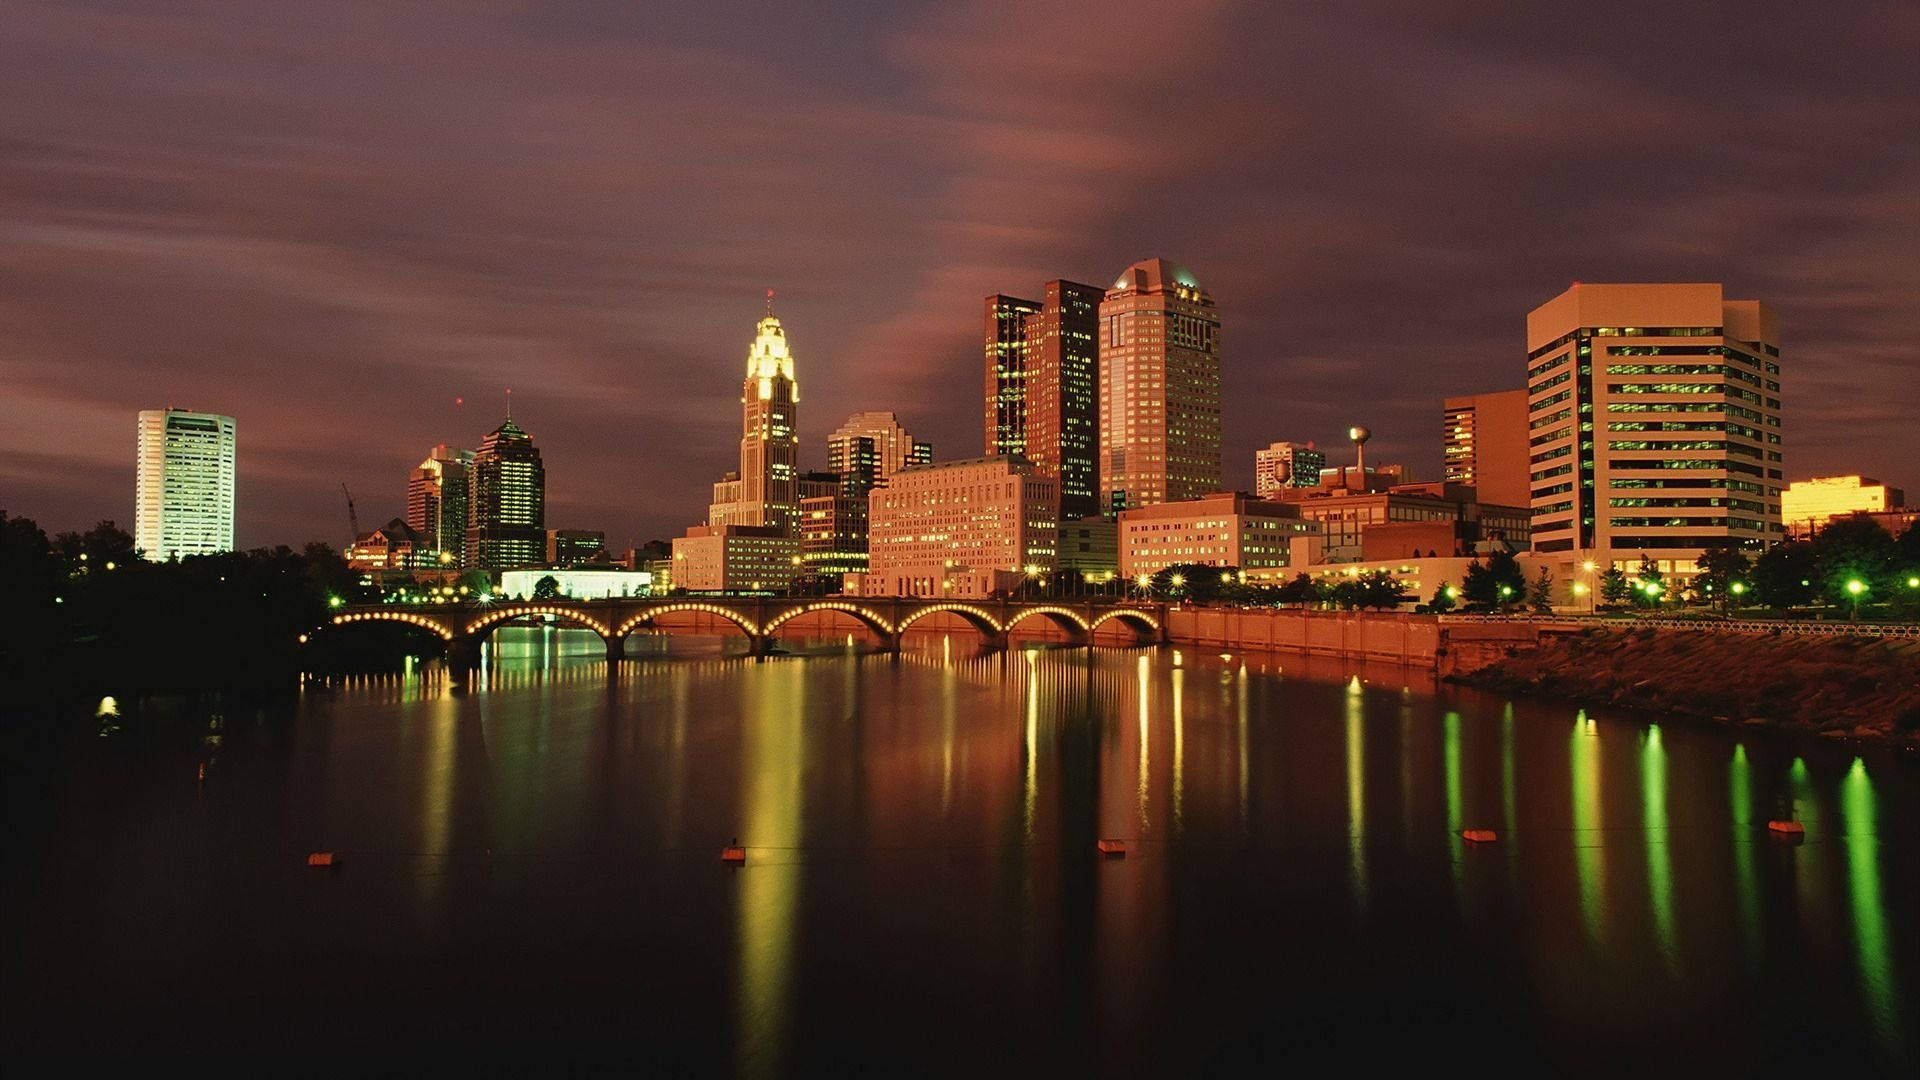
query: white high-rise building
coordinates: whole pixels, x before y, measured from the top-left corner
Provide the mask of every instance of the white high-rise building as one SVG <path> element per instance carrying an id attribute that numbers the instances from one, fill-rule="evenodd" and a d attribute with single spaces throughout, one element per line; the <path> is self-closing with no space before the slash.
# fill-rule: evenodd
<path id="1" fill-rule="evenodd" d="M 157 561 L 234 550 L 236 422 L 232 417 L 169 408 L 139 412 L 135 526 L 135 544 L 148 558 Z"/>

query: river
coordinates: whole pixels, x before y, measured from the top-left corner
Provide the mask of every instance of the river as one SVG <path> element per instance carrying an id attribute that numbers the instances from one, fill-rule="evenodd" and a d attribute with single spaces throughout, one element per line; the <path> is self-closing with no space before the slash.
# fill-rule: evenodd
<path id="1" fill-rule="evenodd" d="M 921 637 L 900 657 L 849 654 L 822 640 L 806 655 L 753 661 L 714 639 L 644 639 L 610 677 L 597 640 L 581 631 L 508 628 L 472 690 L 454 692 L 438 667 L 306 692 L 289 708 L 230 718 L 217 748 L 191 740 L 84 754 L 14 787 L 7 971 L 11 1049 L 290 1070 L 609 1067 L 646 1073 L 977 1073 L 986 1068 L 1159 1075 L 1404 1064 L 1749 1073 L 1911 1070 L 1920 1011 L 1920 767 L 1891 755 L 1495 697 L 1403 671 L 1295 657 L 1157 648 L 978 652 L 965 635 Z M 1764 822 L 1790 814 L 1806 824 L 1804 843 L 1775 840 Z M 723 866 L 719 849 L 738 837 L 746 865 Z M 1466 844 L 1462 828 L 1497 830 L 1497 843 Z M 313 850 L 337 852 L 333 871 L 304 865 Z M 1100 857 L 1101 838 L 1125 840 L 1125 857 Z"/>

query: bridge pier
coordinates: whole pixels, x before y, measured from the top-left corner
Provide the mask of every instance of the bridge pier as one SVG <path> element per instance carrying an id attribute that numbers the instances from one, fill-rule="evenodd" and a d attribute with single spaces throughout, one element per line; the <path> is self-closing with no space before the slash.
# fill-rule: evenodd
<path id="1" fill-rule="evenodd" d="M 606 659 L 609 665 L 616 665 L 625 658 L 626 635 L 603 637 L 606 653 Z"/>
<path id="2" fill-rule="evenodd" d="M 449 674 L 455 681 L 464 682 L 481 664 L 482 639 L 478 635 L 464 634 L 448 640 L 446 654 Z"/>

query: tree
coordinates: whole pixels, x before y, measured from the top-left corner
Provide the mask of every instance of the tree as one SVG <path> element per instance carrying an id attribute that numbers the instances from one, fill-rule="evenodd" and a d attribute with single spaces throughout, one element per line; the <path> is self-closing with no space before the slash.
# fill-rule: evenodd
<path id="1" fill-rule="evenodd" d="M 1285 604 L 1311 604 L 1320 602 L 1322 598 L 1320 587 L 1304 571 L 1274 590 L 1274 597 L 1277 602 Z"/>
<path id="2" fill-rule="evenodd" d="M 1619 605 L 1629 602 L 1632 598 L 1634 590 L 1632 583 L 1627 574 L 1618 567 L 1611 567 L 1601 574 L 1599 588 L 1601 597 L 1604 602 L 1611 605 Z"/>
<path id="3" fill-rule="evenodd" d="M 1750 574 L 1758 602 L 1777 611 L 1810 604 L 1818 594 L 1816 584 L 1818 576 L 1813 544 L 1805 541 L 1789 541 L 1767 549 L 1755 562 Z"/>
<path id="4" fill-rule="evenodd" d="M 1635 592 L 1633 598 L 1637 605 L 1649 607 L 1658 607 L 1665 597 L 1667 587 L 1662 574 L 1648 556 L 1643 554 L 1640 566 L 1635 576 Z"/>
<path id="5" fill-rule="evenodd" d="M 1714 547 L 1704 552 L 1698 563 L 1700 572 L 1694 579 L 1694 588 L 1717 601 L 1724 612 L 1732 602 L 1734 582 L 1743 582 L 1752 569 L 1745 553 L 1734 547 Z"/>
<path id="6" fill-rule="evenodd" d="M 1207 603 L 1230 596 L 1239 577 L 1237 568 L 1195 563 L 1181 563 L 1167 566 L 1154 575 L 1152 579 L 1154 592 L 1180 599 L 1189 599 L 1197 603 Z"/>
<path id="7" fill-rule="evenodd" d="M 1867 599 L 1892 595 L 1895 568 L 1899 555 L 1899 546 L 1891 535 L 1868 518 L 1855 516 L 1833 520 L 1813 537 L 1812 545 L 1818 576 L 1814 579 L 1828 598 L 1855 606 Z"/>
<path id="8" fill-rule="evenodd" d="M 1375 570 L 1357 579 L 1358 592 L 1357 599 L 1358 606 L 1379 609 L 1394 608 L 1400 606 L 1410 594 L 1406 584 L 1385 570 Z"/>
<path id="9" fill-rule="evenodd" d="M 1542 564 L 1538 574 L 1528 590 L 1527 597 L 1529 606 L 1537 613 L 1546 614 L 1552 611 L 1554 578 L 1546 566 Z"/>
<path id="10" fill-rule="evenodd" d="M 1490 555 L 1484 564 L 1477 560 L 1469 564 L 1462 586 L 1462 592 L 1469 606 L 1484 610 L 1505 607 L 1522 601 L 1527 591 L 1527 582 L 1523 571 L 1512 554 L 1504 551 L 1497 551 Z"/>
<path id="11" fill-rule="evenodd" d="M 545 600 L 556 598 L 559 594 L 559 581 L 551 574 L 540 577 L 535 583 L 533 591 L 533 598 Z"/>
<path id="12" fill-rule="evenodd" d="M 1452 593 L 1454 586 L 1444 582 L 1437 586 L 1432 598 L 1428 602 L 1427 606 L 1429 611 L 1436 613 L 1443 613 L 1452 609 L 1456 605 Z"/>

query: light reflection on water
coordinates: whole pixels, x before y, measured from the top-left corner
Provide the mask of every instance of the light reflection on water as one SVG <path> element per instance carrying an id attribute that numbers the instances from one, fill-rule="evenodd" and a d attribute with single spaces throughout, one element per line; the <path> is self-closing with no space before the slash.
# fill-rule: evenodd
<path id="1" fill-rule="evenodd" d="M 1293 657 L 1057 648 L 978 654 L 965 636 L 926 636 L 901 657 L 848 655 L 842 636 L 792 643 L 809 656 L 753 661 L 722 639 L 646 640 L 610 672 L 596 637 L 570 630 L 500 630 L 472 688 L 456 688 L 434 664 L 401 677 L 351 680 L 305 695 L 284 738 L 231 745 L 201 813 L 182 815 L 173 786 L 75 830 L 247 855 L 235 885 L 257 898 L 242 931 L 191 928 L 221 901 L 134 875 L 111 882 L 105 933 L 65 939 L 100 962 L 153 943 L 112 930 L 115 907 L 184 926 L 201 959 L 225 949 L 327 950 L 375 936 L 358 989 L 372 1010 L 403 955 L 454 966 L 478 949 L 510 984 L 591 987 L 550 1007 L 647 1018 L 663 1068 L 723 1060 L 746 1075 L 835 1067 L 904 1042 L 935 1072 L 979 1054 L 1025 1050 L 1084 1072 L 1183 1072 L 1196 1042 L 1224 1069 L 1279 1039 L 1297 1058 L 1392 1027 L 1401 1042 L 1493 1016 L 1523 1035 L 1507 1051 L 1551 1062 L 1672 1051 L 1777 1066 L 1818 1036 L 1826 1057 L 1883 1066 L 1910 1052 L 1920 909 L 1893 899 L 1920 890 L 1920 779 L 1897 760 L 1450 690 L 1408 675 Z M 344 853 L 346 872 L 321 882 L 278 874 L 276 859 L 323 844 Z M 491 967 L 448 1005 L 501 1016 Z M 1809 827 L 1804 845 L 1771 841 L 1763 823 L 1790 803 Z M 45 886 L 54 942 L 67 896 L 56 863 Z M 1384 1022 L 1351 1004 L 1396 1000 L 1420 1003 Z M 717 849 L 736 835 L 750 853 L 745 868 L 722 868 Z M 37 973 L 55 983 L 89 964 L 67 957 Z M 1459 831 L 1497 824 L 1497 844 L 1464 845 Z M 1093 856 L 1102 836 L 1131 842 L 1124 860 Z M 95 880 L 76 863 L 66 888 L 91 898 Z"/>

